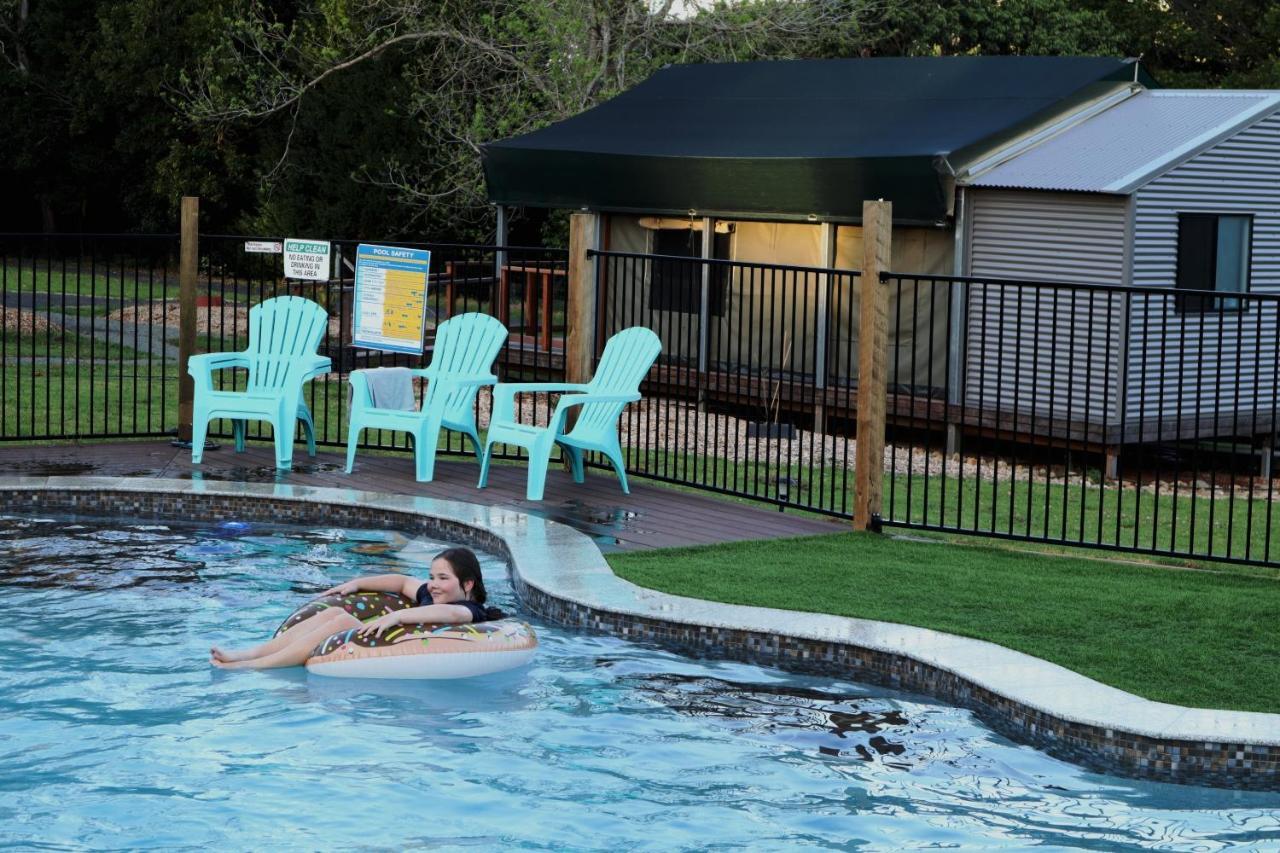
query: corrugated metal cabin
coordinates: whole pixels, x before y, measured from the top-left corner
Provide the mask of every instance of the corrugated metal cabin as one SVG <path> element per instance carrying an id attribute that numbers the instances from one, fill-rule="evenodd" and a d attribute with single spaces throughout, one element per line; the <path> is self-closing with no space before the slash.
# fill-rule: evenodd
<path id="1" fill-rule="evenodd" d="M 1276 303 L 1204 296 L 1203 291 L 1280 294 L 1280 93 L 1263 91 L 1143 90 L 1014 155 L 978 164 L 958 177 L 963 247 L 959 268 L 970 277 L 1161 288 L 1159 293 L 1088 291 L 1067 305 L 1061 295 L 1053 305 L 1016 288 L 987 288 L 970 304 L 967 319 L 966 406 L 1001 407 L 1011 413 L 1085 426 L 1092 443 L 1111 447 L 1143 441 L 1274 434 L 1277 350 Z"/>

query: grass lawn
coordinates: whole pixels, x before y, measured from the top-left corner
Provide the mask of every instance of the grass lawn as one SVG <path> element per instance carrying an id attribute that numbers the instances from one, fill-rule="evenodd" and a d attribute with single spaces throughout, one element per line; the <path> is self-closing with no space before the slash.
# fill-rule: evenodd
<path id="1" fill-rule="evenodd" d="M 731 603 L 826 613 L 920 626 L 990 641 L 1053 662 L 1097 680 L 1153 700 L 1197 707 L 1280 712 L 1280 640 L 1275 614 L 1280 611 L 1280 583 L 1275 572 L 1226 568 L 1204 571 L 1046 555 L 996 547 L 907 541 L 869 534 L 847 533 L 825 536 L 607 555 L 616 574 L 637 584 L 675 594 Z"/>
<path id="2" fill-rule="evenodd" d="M 129 347 L 125 347 L 95 339 L 89 335 L 78 335 L 69 330 L 41 330 L 34 332 L 24 329 L 21 334 L 10 331 L 0 331 L 0 352 L 5 357 L 27 357 L 59 359 L 108 360 L 118 362 L 124 358 L 130 362 L 137 358 L 145 363 L 146 355 Z"/>
<path id="3" fill-rule="evenodd" d="M 0 281 L 5 291 L 10 293 L 25 292 L 48 293 L 60 300 L 61 294 L 119 298 L 135 301 L 159 300 L 166 297 L 176 300 L 178 293 L 176 266 L 168 272 L 173 282 L 167 285 L 162 281 L 160 272 L 126 267 L 122 272 L 118 265 L 112 266 L 102 263 L 92 270 L 86 262 L 78 268 L 70 261 L 64 269 L 61 263 L 56 262 L 47 268 L 43 263 L 36 266 L 9 264 L 0 268 Z"/>
<path id="4" fill-rule="evenodd" d="M 89 354 L 82 350 L 79 371 L 75 365 L 14 364 L 5 366 L 0 373 L 0 395 L 4 399 L 0 412 L 0 436 L 7 438 L 50 435 L 85 436 L 130 435 L 162 431 L 166 420 L 172 427 L 177 421 L 177 372 L 172 363 L 167 368 L 156 358 L 149 367 L 145 361 L 126 360 L 123 365 L 118 361 L 102 361 L 103 344 L 98 344 L 97 361 L 92 375 L 83 365 Z"/>

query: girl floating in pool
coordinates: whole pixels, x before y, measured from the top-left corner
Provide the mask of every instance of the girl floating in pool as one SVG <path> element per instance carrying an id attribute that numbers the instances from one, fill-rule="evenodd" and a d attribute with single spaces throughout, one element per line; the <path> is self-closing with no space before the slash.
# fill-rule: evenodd
<path id="1" fill-rule="evenodd" d="M 393 626 L 409 623 L 460 624 L 503 618 L 500 610 L 484 607 L 486 594 L 478 558 L 468 548 L 450 548 L 433 557 L 427 581 L 397 574 L 389 574 L 357 578 L 327 589 L 322 595 L 350 595 L 357 592 L 381 592 L 399 595 L 414 602 L 416 606 L 390 612 L 365 622 L 340 607 L 327 607 L 294 624 L 270 641 L 248 649 L 232 650 L 212 646 L 210 661 L 213 666 L 226 669 L 258 669 L 301 665 L 320 642 L 337 632 L 359 628 L 359 634 L 379 636 Z"/>

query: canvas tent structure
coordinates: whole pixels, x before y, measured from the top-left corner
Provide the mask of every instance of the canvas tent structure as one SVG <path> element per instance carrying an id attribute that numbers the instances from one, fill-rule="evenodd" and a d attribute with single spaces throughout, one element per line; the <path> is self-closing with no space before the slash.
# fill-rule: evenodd
<path id="1" fill-rule="evenodd" d="M 587 210 L 601 215 L 605 249 L 650 254 L 678 254 L 769 264 L 856 269 L 861 257 L 861 203 L 867 198 L 894 202 L 893 268 L 944 275 L 956 271 L 956 176 L 1022 148 L 1154 83 L 1137 63 L 1109 57 L 922 57 L 688 65 L 667 67 L 634 88 L 586 112 L 534 132 L 481 147 L 490 200 L 500 207 L 528 206 Z M 750 304 L 752 322 L 764 328 L 781 322 L 788 300 L 819 304 L 819 279 L 801 279 L 811 292 L 797 296 L 794 284 L 733 273 L 724 284 L 723 301 Z M 693 323 L 708 324 L 712 343 L 735 332 L 714 317 L 691 312 L 696 300 L 667 299 L 650 292 L 639 300 L 646 313 L 630 321 L 675 330 L 664 358 L 694 359 L 697 336 L 683 333 Z M 786 336 L 775 335 L 767 346 L 744 355 L 750 369 L 811 376 L 818 360 L 811 350 L 788 349 Z M 844 298 L 832 328 L 830 364 L 850 364 L 847 354 L 856 348 L 856 299 Z M 895 346 L 918 355 L 924 339 L 936 336 L 940 313 L 896 330 Z M 936 367 L 911 357 L 891 362 L 916 365 L 913 373 L 892 380 L 915 386 Z M 798 320 L 795 337 L 814 338 L 824 321 L 815 314 Z M 642 288 L 654 286 L 652 264 L 643 272 Z M 854 377 L 836 374 L 833 380 L 852 384 Z"/>

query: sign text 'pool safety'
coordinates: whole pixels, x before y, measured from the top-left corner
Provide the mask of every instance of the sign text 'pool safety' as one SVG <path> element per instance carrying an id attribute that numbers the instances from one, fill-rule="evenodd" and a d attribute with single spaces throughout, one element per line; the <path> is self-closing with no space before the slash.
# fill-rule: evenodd
<path id="1" fill-rule="evenodd" d="M 419 355 L 423 350 L 426 316 L 426 301 L 431 251 L 363 244 L 358 247 L 355 274 L 355 295 L 353 344 L 358 347 Z"/>

